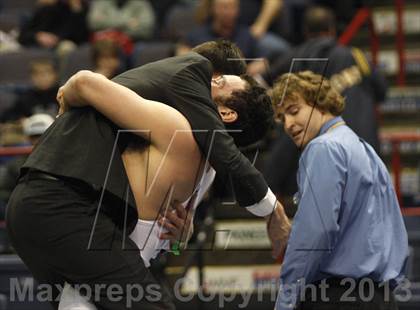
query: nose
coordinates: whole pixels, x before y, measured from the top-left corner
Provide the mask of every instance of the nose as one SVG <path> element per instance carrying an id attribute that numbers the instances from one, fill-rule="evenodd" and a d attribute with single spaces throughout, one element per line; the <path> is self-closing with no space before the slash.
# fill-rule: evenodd
<path id="1" fill-rule="evenodd" d="M 286 133 L 290 133 L 294 126 L 294 124 L 293 117 L 289 116 L 290 115 L 285 115 L 284 118 L 284 131 L 285 129 Z"/>

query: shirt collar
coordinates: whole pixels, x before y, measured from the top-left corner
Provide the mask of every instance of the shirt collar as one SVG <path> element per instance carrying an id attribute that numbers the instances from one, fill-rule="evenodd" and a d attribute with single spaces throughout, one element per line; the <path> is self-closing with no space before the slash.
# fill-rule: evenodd
<path id="1" fill-rule="evenodd" d="M 343 117 L 342 119 L 341 115 L 330 120 L 323 125 L 320 130 L 319 135 L 321 135 L 327 132 L 329 128 L 330 128 L 336 124 L 340 122 L 343 122 Z"/>

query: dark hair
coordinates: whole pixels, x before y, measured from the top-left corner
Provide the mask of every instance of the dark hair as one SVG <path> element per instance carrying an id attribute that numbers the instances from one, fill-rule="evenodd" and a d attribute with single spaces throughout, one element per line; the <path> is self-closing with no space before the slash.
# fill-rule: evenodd
<path id="1" fill-rule="evenodd" d="M 222 99 L 217 103 L 227 107 L 237 112 L 239 118 L 234 122 L 225 124 L 226 130 L 239 130 L 239 132 L 228 132 L 234 139 L 236 145 L 240 147 L 244 147 L 252 144 L 264 138 L 267 133 L 274 123 L 274 112 L 271 100 L 267 94 L 265 89 L 258 84 L 253 78 L 247 75 L 243 75 L 240 77 L 248 83 L 244 91 L 234 91 L 231 96 Z"/>
<path id="2" fill-rule="evenodd" d="M 97 65 L 97 63 L 100 57 L 115 57 L 119 58 L 121 53 L 120 47 L 114 41 L 107 39 L 102 39 L 104 40 L 99 40 L 93 43 L 92 48 L 92 59 L 95 65 Z"/>
<path id="3" fill-rule="evenodd" d="M 217 73 L 229 75 L 241 75 L 246 73 L 246 65 L 243 54 L 236 44 L 227 40 L 218 40 L 214 41 L 209 41 L 201 44 L 193 48 L 192 51 L 197 53 L 207 58 L 211 63 L 213 67 L 214 72 Z"/>
<path id="4" fill-rule="evenodd" d="M 325 32 L 328 32 L 335 28 L 335 16 L 332 10 L 328 8 L 321 6 L 314 6 L 307 9 L 304 15 L 303 28 L 306 33 L 310 35 L 314 35 Z"/>
<path id="5" fill-rule="evenodd" d="M 40 66 L 48 66 L 56 73 L 57 73 L 58 67 L 58 65 L 56 61 L 52 59 L 46 58 L 39 58 L 30 62 L 30 73 L 33 74 L 37 67 Z"/>

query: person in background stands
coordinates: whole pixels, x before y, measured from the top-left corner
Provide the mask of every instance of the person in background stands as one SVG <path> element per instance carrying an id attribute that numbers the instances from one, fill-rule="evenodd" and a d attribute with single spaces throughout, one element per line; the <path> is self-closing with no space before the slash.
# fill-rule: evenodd
<path id="1" fill-rule="evenodd" d="M 58 73 L 55 63 L 49 59 L 40 59 L 33 61 L 30 65 L 30 72 L 32 84 L 28 89 L 19 94 L 14 104 L 8 109 L 4 111 L 0 118 L 0 122 L 3 122 L 13 120 L 17 120 L 24 117 L 28 117 L 34 114 L 41 113 L 47 113 L 54 117 L 55 117 L 58 111 L 56 100 L 56 94 L 58 90 Z"/>
<path id="2" fill-rule="evenodd" d="M 60 48 L 60 44 L 65 45 L 79 45 L 88 41 L 89 33 L 86 20 L 87 10 L 88 12 L 87 3 L 83 0 L 38 0 L 36 9 L 28 20 L 24 23 L 19 36 L 19 42 L 26 47 L 39 47 L 51 49 Z"/>
<path id="3" fill-rule="evenodd" d="M 123 56 L 120 48 L 118 44 L 111 40 L 98 40 L 93 44 L 92 49 L 92 57 L 94 65 L 94 72 L 100 73 L 106 77 L 110 79 L 122 72 L 123 62 Z"/>
<path id="4" fill-rule="evenodd" d="M 15 157 L 9 161 L 2 167 L 4 173 L 0 173 L 0 200 L 6 203 L 8 199 L 16 184 L 19 174 L 20 169 L 23 164 L 26 160 L 28 155 L 20 155 Z M 48 128 L 54 121 L 53 117 L 47 114 L 39 114 L 35 114 L 23 120 L 23 132 L 31 146 L 35 146 L 37 143 L 40 137 Z"/>
<path id="5" fill-rule="evenodd" d="M 238 24 L 248 28 L 249 32 L 253 36 L 257 43 L 256 50 L 256 54 L 261 55 L 261 57 L 271 59 L 283 54 L 290 47 L 288 42 L 278 35 L 271 31 L 283 6 L 283 0 L 241 0 L 237 1 L 239 8 L 239 14 L 237 22 Z M 202 24 L 209 21 L 209 12 L 211 12 L 211 8 L 214 4 L 214 0 L 200 0 L 197 7 L 197 21 Z M 257 66 L 255 63 L 249 68 L 253 71 L 252 67 Z"/>
<path id="6" fill-rule="evenodd" d="M 91 31 L 96 32 L 107 30 L 117 31 L 123 33 L 129 37 L 134 41 L 150 39 L 154 34 L 155 26 L 155 14 L 153 9 L 148 0 L 92 0 L 88 18 L 89 27 Z"/>

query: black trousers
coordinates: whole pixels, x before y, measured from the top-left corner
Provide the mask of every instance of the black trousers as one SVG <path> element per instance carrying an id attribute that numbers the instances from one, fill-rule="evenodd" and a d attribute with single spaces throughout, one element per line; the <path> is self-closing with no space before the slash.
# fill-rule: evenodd
<path id="1" fill-rule="evenodd" d="M 170 294 L 154 277 L 145 266 L 135 243 L 106 215 L 101 212 L 97 213 L 98 207 L 97 199 L 63 181 L 33 179 L 24 181 L 17 185 L 9 201 L 6 217 L 8 233 L 13 247 L 40 284 L 46 284 L 51 288 L 53 296 L 52 304 L 57 309 L 60 291 L 65 281 L 80 289 L 80 293 L 88 297 L 100 309 L 174 309 Z"/>
<path id="2" fill-rule="evenodd" d="M 382 285 L 374 282 L 369 279 L 364 280 L 331 278 L 323 282 L 329 286 L 323 289 L 320 285 L 320 282 L 315 283 L 314 286 L 309 285 L 306 289 L 304 294 L 305 298 L 300 303 L 297 308 L 299 310 L 399 310 L 392 291 L 385 286 L 388 284 Z"/>

